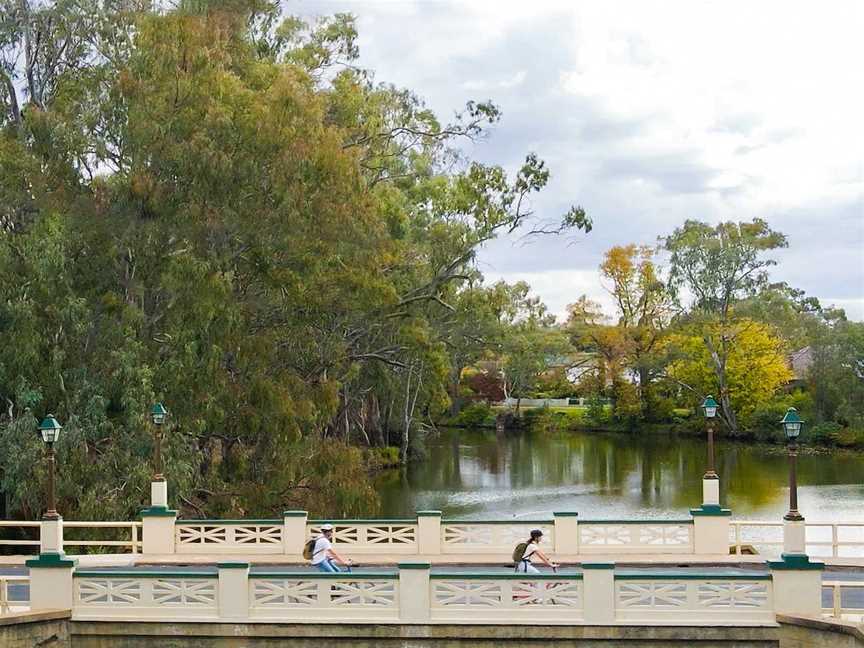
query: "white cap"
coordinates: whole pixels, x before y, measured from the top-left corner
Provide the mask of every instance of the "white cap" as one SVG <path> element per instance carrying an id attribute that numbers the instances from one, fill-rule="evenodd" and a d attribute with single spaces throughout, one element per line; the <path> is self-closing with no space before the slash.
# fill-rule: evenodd
<path id="1" fill-rule="evenodd" d="M 334 527 L 332 526 L 334 525 L 327 523 L 329 524 L 324 524 L 320 526 L 320 530 L 323 532 L 328 531 L 332 531 Z"/>

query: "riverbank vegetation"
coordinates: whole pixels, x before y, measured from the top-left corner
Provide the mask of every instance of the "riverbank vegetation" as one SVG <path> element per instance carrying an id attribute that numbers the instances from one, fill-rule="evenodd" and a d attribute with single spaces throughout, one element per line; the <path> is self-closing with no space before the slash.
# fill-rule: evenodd
<path id="1" fill-rule="evenodd" d="M 157 399 L 171 410 L 164 444 L 172 504 L 189 517 L 259 517 L 295 507 L 336 518 L 374 510 L 373 470 L 423 457 L 422 440 L 440 423 L 509 398 L 518 419 L 521 400 L 533 396 L 585 397 L 584 417 L 636 430 L 646 423 L 673 422 L 711 390 L 720 400 L 728 434 L 747 434 L 795 401 L 827 439 L 855 439 L 861 429 L 862 326 L 765 277 L 770 252 L 786 241 L 760 221 L 714 226 L 690 221 L 653 248 L 631 246 L 611 249 L 601 269 L 619 308 L 613 316 L 577 295 L 566 322 L 558 321 L 525 284 L 488 283 L 474 262 L 478 249 L 506 232 L 531 237 L 591 231 L 591 218 L 576 204 L 561 214 L 533 214 L 530 199 L 546 186 L 551 170 L 531 151 L 514 171 L 468 159 L 461 144 L 481 140 L 503 114 L 489 101 L 469 101 L 451 121 L 441 120 L 411 90 L 392 86 L 357 65 L 357 32 L 351 16 L 339 15 L 311 24 L 282 13 L 276 1 L 182 1 L 166 11 L 133 0 L 119 3 L 1 2 L 0 48 L 0 487 L 6 517 L 38 517 L 45 474 L 35 422 L 50 411 L 66 426 L 57 447 L 59 509 L 69 517 L 127 519 L 148 501 L 152 445 L 147 413 Z M 808 346 L 813 356 L 806 376 L 794 377 L 785 366 L 787 352 Z"/>
<path id="2" fill-rule="evenodd" d="M 720 432 L 734 438 L 780 441 L 779 421 L 788 407 L 795 407 L 808 423 L 802 438 L 822 445 L 864 448 L 864 324 L 848 320 L 842 310 L 822 306 L 819 301 L 781 283 L 769 283 L 766 269 L 774 264 L 770 252 L 786 245 L 785 237 L 759 219 L 748 223 L 725 223 L 715 226 L 690 220 L 653 248 L 633 245 L 610 248 L 599 270 L 616 305 L 615 314 L 603 313 L 599 305 L 582 296 L 571 305 L 567 322 L 550 326 L 569 336 L 570 352 L 548 359 L 534 370 L 532 388 L 521 391 L 520 398 L 553 399 L 526 413 L 521 422 L 536 429 L 597 429 L 642 433 L 654 431 L 702 434 L 705 424 L 698 405 L 710 393 L 720 402 Z M 451 424 L 482 419 L 487 426 L 499 413 L 483 404 L 496 389 L 492 375 L 507 372 L 507 359 L 500 359 L 487 373 L 467 376 L 463 393 L 475 403 Z M 575 400 L 582 405 L 561 407 L 555 399 Z M 511 399 L 510 409 L 518 412 L 520 401 Z"/>

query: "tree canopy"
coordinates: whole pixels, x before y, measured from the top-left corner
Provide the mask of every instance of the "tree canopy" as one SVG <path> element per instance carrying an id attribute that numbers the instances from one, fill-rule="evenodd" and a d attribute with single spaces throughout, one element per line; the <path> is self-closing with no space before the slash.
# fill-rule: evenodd
<path id="1" fill-rule="evenodd" d="M 39 511 L 36 418 L 52 411 L 66 426 L 59 444 L 61 508 L 72 515 L 127 517 L 146 501 L 150 451 L 149 404 L 162 399 L 172 412 L 165 447 L 174 503 L 193 515 L 257 515 L 294 506 L 335 515 L 375 508 L 362 448 L 396 444 L 407 461 L 412 438 L 435 412 L 446 410 L 452 369 L 477 357 L 483 343 L 466 339 L 465 330 L 493 337 L 497 311 L 507 310 L 510 291 L 486 286 L 473 261 L 478 248 L 504 231 L 555 232 L 592 226 L 585 212 L 575 205 L 552 224 L 532 213 L 529 201 L 549 180 L 549 168 L 532 152 L 515 173 L 463 158 L 459 140 L 479 137 L 502 113 L 491 103 L 470 101 L 451 123 L 441 122 L 412 91 L 376 81 L 372 72 L 358 68 L 355 21 L 342 14 L 311 24 L 280 13 L 279 3 L 251 0 L 181 2 L 169 11 L 155 11 L 146 3 L 6 2 L 0 27 L 0 184 L 3 228 L 0 242 L 0 391 L 5 407 L 0 426 L 0 484 L 11 512 L 33 517 Z"/>

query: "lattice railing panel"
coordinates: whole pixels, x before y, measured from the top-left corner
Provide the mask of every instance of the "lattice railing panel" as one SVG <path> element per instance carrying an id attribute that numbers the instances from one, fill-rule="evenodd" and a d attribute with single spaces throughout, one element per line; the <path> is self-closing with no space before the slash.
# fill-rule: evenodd
<path id="1" fill-rule="evenodd" d="M 86 576 L 76 577 L 74 581 L 74 597 L 73 618 L 88 618 L 95 619 L 123 617 L 133 619 L 141 618 L 168 619 L 201 618 L 214 619 L 218 617 L 218 580 L 214 578 L 152 577 L 124 576 L 122 577 L 104 577 Z"/>
<path id="2" fill-rule="evenodd" d="M 637 553 L 690 553 L 693 549 L 693 525 L 686 523 L 656 523 L 634 524 L 610 523 L 579 523 L 578 528 L 580 553 L 614 553 L 618 552 Z"/>
<path id="3" fill-rule="evenodd" d="M 282 524 L 251 524 L 177 524 L 175 531 L 176 550 L 180 553 L 206 552 L 229 553 L 281 553 L 283 549 L 283 540 L 284 530 Z"/>
<path id="4" fill-rule="evenodd" d="M 432 607 L 442 609 L 452 608 L 465 609 L 476 609 L 478 614 L 482 615 L 484 609 L 506 609 L 514 612 L 521 609 L 548 608 L 582 608 L 581 581 L 575 580 L 494 580 L 461 580 L 457 578 L 432 580 Z"/>
<path id="5" fill-rule="evenodd" d="M 751 580 L 747 579 L 724 580 L 720 579 L 667 579 L 652 580 L 615 580 L 616 619 L 623 621 L 652 621 L 698 623 L 712 620 L 769 623 L 775 620 L 770 580 L 764 579 Z"/>
<path id="6" fill-rule="evenodd" d="M 511 553 L 516 544 L 526 541 L 530 536 L 531 530 L 538 528 L 543 532 L 543 544 L 548 547 L 554 547 L 554 525 L 520 524 L 487 524 L 479 523 L 442 523 L 442 551 L 446 553 L 499 552 Z"/>
<path id="7" fill-rule="evenodd" d="M 386 553 L 390 552 L 404 554 L 416 553 L 417 545 L 417 524 L 399 524 L 380 523 L 382 524 L 334 524 L 333 545 L 353 552 L 368 553 Z M 312 538 L 320 535 L 320 525 L 310 525 L 307 529 L 307 538 Z"/>

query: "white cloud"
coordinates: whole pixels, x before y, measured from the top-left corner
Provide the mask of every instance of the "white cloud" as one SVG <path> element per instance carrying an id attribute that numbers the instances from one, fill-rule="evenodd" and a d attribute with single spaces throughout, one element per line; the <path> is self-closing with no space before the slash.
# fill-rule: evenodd
<path id="1" fill-rule="evenodd" d="M 523 278 L 559 313 L 583 291 L 596 299 L 604 296 L 596 269 L 604 250 L 615 244 L 651 243 L 690 217 L 714 222 L 762 217 L 789 236 L 790 249 L 777 255 L 780 263 L 772 275 L 864 318 L 864 97 L 864 2 L 838 0 L 760 1 L 647 0 L 487 1 L 458 2 L 334 0 L 298 4 L 306 12 L 350 11 L 358 15 L 362 63 L 376 70 L 377 78 L 412 88 L 446 119 L 469 99 L 493 99 L 502 105 L 505 117 L 482 144 L 466 146 L 471 156 L 512 169 L 532 149 L 549 162 L 552 180 L 533 206 L 543 217 L 554 218 L 572 203 L 583 204 L 595 220 L 595 229 L 575 247 L 548 238 L 526 248 L 501 240 L 480 253 L 481 266 L 492 276 Z"/>

